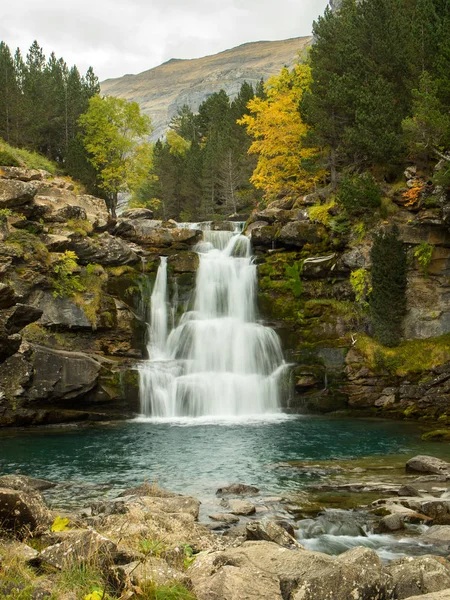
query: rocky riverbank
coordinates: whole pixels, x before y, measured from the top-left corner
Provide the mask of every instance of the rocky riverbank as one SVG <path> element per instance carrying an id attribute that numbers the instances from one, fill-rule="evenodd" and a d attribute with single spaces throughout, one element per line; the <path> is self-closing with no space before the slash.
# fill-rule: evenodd
<path id="1" fill-rule="evenodd" d="M 199 522 L 200 502 L 193 497 L 178 495 L 148 483 L 126 490 L 111 500 L 98 500 L 68 512 L 49 507 L 47 503 L 59 484 L 17 475 L 0 476 L 0 595 L 6 599 L 57 599 L 71 600 L 179 598 L 205 600 L 234 600 L 248 598 L 291 600 L 399 600 L 418 596 L 426 600 L 447 600 L 450 596 L 450 565 L 445 558 L 450 546 L 450 463 L 429 456 L 417 456 L 407 462 L 403 483 L 387 485 L 386 479 L 387 465 L 379 478 L 374 475 L 375 469 L 334 465 L 334 474 L 352 481 L 321 484 L 334 491 L 351 486 L 355 493 L 379 493 L 378 499 L 357 509 L 366 511 L 366 525 L 371 518 L 375 530 L 393 535 L 398 530 L 415 540 L 421 555 L 382 561 L 372 548 L 357 543 L 362 537 L 357 511 L 334 514 L 334 531 L 353 526 L 354 547 L 335 556 L 309 548 L 310 539 L 305 533 L 313 522 L 316 529 L 333 520 L 333 514 L 321 508 L 310 492 L 296 498 L 260 498 L 256 487 L 236 483 L 217 491 L 218 512 Z M 331 466 L 289 464 L 290 468 L 321 469 L 322 474 Z M 277 503 L 289 517 L 282 519 Z"/>

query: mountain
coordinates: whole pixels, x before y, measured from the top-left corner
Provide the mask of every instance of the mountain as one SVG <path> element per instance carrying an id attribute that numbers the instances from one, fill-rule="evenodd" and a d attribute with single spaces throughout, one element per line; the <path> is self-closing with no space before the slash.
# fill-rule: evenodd
<path id="1" fill-rule="evenodd" d="M 190 60 L 172 59 L 159 66 L 136 75 L 126 75 L 119 78 L 109 79 L 101 83 L 102 94 L 115 96 L 138 102 L 143 112 L 151 117 L 154 130 L 151 139 L 156 139 L 165 133 L 171 119 L 185 103 L 195 112 L 203 101 L 213 93 L 223 89 L 232 97 L 238 92 L 242 83 L 246 81 L 255 85 L 262 78 L 266 79 L 280 71 L 283 66 L 291 67 L 298 56 L 311 42 L 312 37 L 302 37 L 278 41 L 264 41 L 247 43 L 211 56 Z"/>

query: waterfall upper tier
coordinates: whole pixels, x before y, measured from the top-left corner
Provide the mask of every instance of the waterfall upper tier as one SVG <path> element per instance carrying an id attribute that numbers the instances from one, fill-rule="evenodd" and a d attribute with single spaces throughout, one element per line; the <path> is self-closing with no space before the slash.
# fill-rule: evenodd
<path id="1" fill-rule="evenodd" d="M 149 358 L 140 370 L 140 387 L 142 412 L 145 416 L 158 418 L 205 417 L 226 418 L 280 413 L 280 377 L 286 369 L 278 337 L 273 330 L 257 322 L 256 307 L 257 273 L 252 257 L 249 238 L 241 235 L 239 226 L 235 231 L 212 231 L 206 225 L 203 229 L 203 240 L 196 247 L 200 260 L 193 297 L 175 327 L 169 332 L 168 317 L 171 312 L 168 297 L 167 274 L 167 259 L 162 256 L 151 298 L 151 317 L 148 348 Z"/>

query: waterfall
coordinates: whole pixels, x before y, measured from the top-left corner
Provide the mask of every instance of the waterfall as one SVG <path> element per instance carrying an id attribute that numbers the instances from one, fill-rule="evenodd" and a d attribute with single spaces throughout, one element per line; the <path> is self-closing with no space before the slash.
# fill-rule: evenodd
<path id="1" fill-rule="evenodd" d="M 237 226 L 235 232 L 203 230 L 203 240 L 195 247 L 200 259 L 192 307 L 184 313 L 176 326 L 168 334 L 168 318 L 170 311 L 167 294 L 167 259 L 162 257 L 151 298 L 151 317 L 148 348 L 149 358 L 140 369 L 141 410 L 144 416 L 156 418 L 203 417 L 221 418 L 255 416 L 280 412 L 280 378 L 286 367 L 277 334 L 271 329 L 257 322 L 256 307 L 257 272 L 252 258 L 249 238 L 241 235 Z"/>

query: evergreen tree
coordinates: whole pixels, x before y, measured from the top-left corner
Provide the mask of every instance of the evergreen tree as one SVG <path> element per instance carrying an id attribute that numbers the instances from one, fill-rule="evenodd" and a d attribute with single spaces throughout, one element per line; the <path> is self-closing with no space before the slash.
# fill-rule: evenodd
<path id="1" fill-rule="evenodd" d="M 401 339 L 403 318 L 406 312 L 407 264 L 406 253 L 397 228 L 393 227 L 391 231 L 384 231 L 375 235 L 371 252 L 372 272 L 372 291 L 369 297 L 371 316 L 375 337 L 385 346 L 397 346 Z"/>

